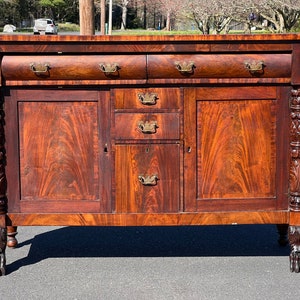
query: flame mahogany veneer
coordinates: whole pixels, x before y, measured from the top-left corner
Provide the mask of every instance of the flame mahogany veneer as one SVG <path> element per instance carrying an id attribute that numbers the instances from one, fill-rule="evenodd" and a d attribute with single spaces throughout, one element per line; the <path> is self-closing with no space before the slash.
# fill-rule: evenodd
<path id="1" fill-rule="evenodd" d="M 0 35 L 1 86 L 0 135 L 0 274 L 5 275 L 5 246 L 16 246 L 17 226 L 50 225 L 99 226 L 154 226 L 260 224 L 276 224 L 280 235 L 279 242 L 285 244 L 287 232 L 291 248 L 290 269 L 294 272 L 300 272 L 300 35 L 294 34 L 280 35 L 154 36 L 52 36 Z"/>

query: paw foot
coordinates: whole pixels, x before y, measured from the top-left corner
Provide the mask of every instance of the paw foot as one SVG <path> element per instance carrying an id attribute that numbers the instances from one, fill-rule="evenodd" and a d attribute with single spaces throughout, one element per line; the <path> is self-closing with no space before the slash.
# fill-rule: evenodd
<path id="1" fill-rule="evenodd" d="M 5 271 L 6 263 L 5 255 L 4 253 L 0 253 L 0 276 L 4 276 L 5 275 Z"/>
<path id="2" fill-rule="evenodd" d="M 299 273 L 300 271 L 300 252 L 296 251 L 292 251 L 290 255 L 290 268 L 291 272 Z"/>

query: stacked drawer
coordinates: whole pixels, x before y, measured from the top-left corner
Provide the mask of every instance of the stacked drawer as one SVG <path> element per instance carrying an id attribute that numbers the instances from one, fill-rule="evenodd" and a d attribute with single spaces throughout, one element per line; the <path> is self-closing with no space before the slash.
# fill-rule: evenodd
<path id="1" fill-rule="evenodd" d="M 26 81 L 27 85 L 42 81 L 51 84 L 55 84 L 59 81 L 68 81 L 72 82 L 80 80 L 81 85 L 85 81 L 89 81 L 89 83 L 94 83 L 98 81 L 113 82 L 117 80 L 144 80 L 146 77 L 146 55 L 137 55 L 133 56 L 125 55 L 60 55 L 44 56 L 40 55 L 38 56 L 4 56 L 2 62 L 2 73 L 7 84 L 13 84 L 19 81 Z"/>
<path id="2" fill-rule="evenodd" d="M 115 170 L 122 170 L 115 174 L 116 202 L 116 212 L 156 213 L 163 212 L 177 212 L 179 208 L 180 190 L 180 129 L 181 117 L 180 104 L 181 100 L 180 89 L 174 88 L 163 89 L 153 88 L 149 89 L 114 89 L 114 117 L 115 164 Z"/>
<path id="3" fill-rule="evenodd" d="M 169 55 L 149 55 L 147 67 L 149 79 L 160 79 L 165 78 L 169 79 L 174 78 L 214 78 L 289 78 L 291 75 L 291 54 L 212 54 L 199 54 L 185 55 L 171 54 Z"/>
<path id="4" fill-rule="evenodd" d="M 132 83 L 136 84 L 153 83 L 175 83 L 188 84 L 205 82 L 211 80 L 217 80 L 226 82 L 226 80 L 236 81 L 240 79 L 246 79 L 250 82 L 261 80 L 265 82 L 271 82 L 275 80 L 289 83 L 291 74 L 291 53 L 271 54 L 243 53 L 245 54 L 227 53 L 196 53 L 194 54 L 167 54 L 109 55 L 70 55 L 58 54 L 46 56 L 39 55 L 31 56 L 4 56 L 2 62 L 2 75 L 7 85 L 25 85 L 32 85 L 44 83 L 48 85 L 65 84 L 74 84 L 80 80 L 80 84 L 117 84 Z"/>

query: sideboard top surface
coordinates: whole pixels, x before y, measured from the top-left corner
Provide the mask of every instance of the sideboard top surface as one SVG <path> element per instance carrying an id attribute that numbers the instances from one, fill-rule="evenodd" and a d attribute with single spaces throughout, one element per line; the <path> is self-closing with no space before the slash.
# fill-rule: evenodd
<path id="1" fill-rule="evenodd" d="M 40 36 L 28 35 L 3 35 L 0 35 L 0 53 L 18 53 L 22 52 L 31 53 L 56 53 L 61 51 L 70 53 L 81 52 L 94 52 L 111 53 L 124 52 L 122 53 L 151 52 L 165 52 L 169 53 L 176 52 L 219 52 L 252 51 L 265 51 L 269 50 L 280 51 L 286 51 L 291 50 L 291 44 L 300 43 L 300 34 L 269 34 L 247 35 L 148 35 L 133 36 L 129 35 L 103 36 L 97 35 L 93 36 L 75 35 Z"/>

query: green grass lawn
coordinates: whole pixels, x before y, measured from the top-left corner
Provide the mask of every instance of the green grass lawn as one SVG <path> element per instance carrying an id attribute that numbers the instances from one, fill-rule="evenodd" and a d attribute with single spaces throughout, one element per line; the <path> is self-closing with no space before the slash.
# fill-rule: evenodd
<path id="1" fill-rule="evenodd" d="M 199 34 L 201 35 L 202 33 L 198 30 L 180 31 L 176 31 L 156 30 L 145 30 L 141 29 L 131 30 L 126 29 L 128 30 L 114 30 L 112 31 L 112 35 L 182 35 Z"/>

